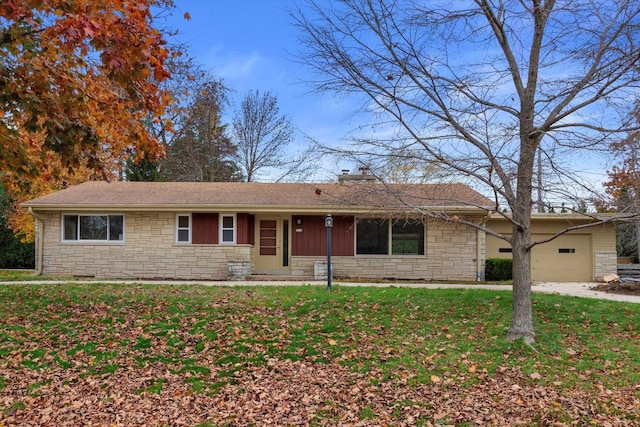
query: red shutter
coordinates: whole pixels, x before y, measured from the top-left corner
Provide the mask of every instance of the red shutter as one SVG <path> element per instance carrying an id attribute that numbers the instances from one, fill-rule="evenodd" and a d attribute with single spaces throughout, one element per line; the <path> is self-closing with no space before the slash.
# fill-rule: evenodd
<path id="1" fill-rule="evenodd" d="M 255 227 L 255 216 L 245 213 L 237 213 L 237 238 L 236 240 L 238 244 L 254 244 L 255 238 L 254 239 Z"/>
<path id="2" fill-rule="evenodd" d="M 192 244 L 214 244 L 218 243 L 218 213 L 192 213 Z"/>

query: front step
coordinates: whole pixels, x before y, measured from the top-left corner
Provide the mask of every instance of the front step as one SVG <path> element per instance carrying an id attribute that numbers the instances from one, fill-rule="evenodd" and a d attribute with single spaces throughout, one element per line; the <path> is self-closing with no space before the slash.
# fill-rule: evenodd
<path id="1" fill-rule="evenodd" d="M 315 279 L 310 276 L 303 276 L 281 275 L 257 274 L 251 274 L 246 277 L 246 280 L 251 281 L 262 281 L 266 282 L 271 281 L 294 281 L 298 282 L 303 281 L 312 281 Z"/>

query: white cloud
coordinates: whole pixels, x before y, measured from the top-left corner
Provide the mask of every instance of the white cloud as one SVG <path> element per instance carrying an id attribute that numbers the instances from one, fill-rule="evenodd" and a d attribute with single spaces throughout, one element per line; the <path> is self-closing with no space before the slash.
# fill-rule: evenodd
<path id="1" fill-rule="evenodd" d="M 252 52 L 248 54 L 236 54 L 227 57 L 221 56 L 215 56 L 210 62 L 214 66 L 215 74 L 226 80 L 230 80 L 245 79 L 255 77 L 257 71 L 268 66 L 268 59 L 256 52 Z"/>

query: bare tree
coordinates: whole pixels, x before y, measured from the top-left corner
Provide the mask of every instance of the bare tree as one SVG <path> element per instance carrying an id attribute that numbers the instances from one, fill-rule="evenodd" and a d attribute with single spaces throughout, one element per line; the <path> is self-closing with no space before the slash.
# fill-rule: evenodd
<path id="1" fill-rule="evenodd" d="M 289 167 L 282 175 L 287 175 L 299 167 L 293 156 L 285 151 L 293 139 L 294 127 L 289 117 L 285 115 L 280 115 L 277 97 L 268 91 L 261 94 L 259 89 L 248 93 L 242 101 L 240 110 L 236 114 L 233 120 L 233 135 L 238 148 L 237 156 L 247 182 L 254 181 L 258 172 L 268 168 L 281 169 Z"/>
<path id="2" fill-rule="evenodd" d="M 554 187 L 545 189 L 545 197 L 551 199 L 553 189 L 565 190 L 580 183 L 570 166 L 582 154 L 605 148 L 613 137 L 634 127 L 629 112 L 638 93 L 640 50 L 640 3 L 634 0 L 604 2 L 593 0 L 473 0 L 453 2 L 376 0 L 309 1 L 308 7 L 291 12 L 302 34 L 300 59 L 318 76 L 312 82 L 317 90 L 339 92 L 363 100 L 362 110 L 379 118 L 394 135 L 383 139 L 365 136 L 341 153 L 370 158 L 387 158 L 411 151 L 426 164 L 438 164 L 472 181 L 480 189 L 490 189 L 496 202 L 491 211 L 504 215 L 512 224 L 512 234 L 502 235 L 473 222 L 466 223 L 512 244 L 513 267 L 513 314 L 507 338 L 534 342 L 531 295 L 531 248 L 540 243 L 531 240 L 531 216 L 534 203 L 536 156 L 539 152 L 549 171 L 555 173 Z M 502 214 L 505 205 L 511 213 Z M 423 212 L 437 217 L 436 212 Z"/>

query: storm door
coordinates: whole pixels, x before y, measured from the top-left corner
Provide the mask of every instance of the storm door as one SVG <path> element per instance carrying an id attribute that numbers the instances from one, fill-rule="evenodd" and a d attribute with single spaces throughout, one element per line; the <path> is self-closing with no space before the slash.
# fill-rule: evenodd
<path id="1" fill-rule="evenodd" d="M 288 256 L 288 252 L 283 249 L 283 231 L 282 233 L 283 223 L 282 218 L 278 216 L 256 216 L 256 236 L 255 240 L 256 244 L 255 263 L 255 271 L 259 274 L 275 274 L 282 273 L 288 270 L 288 260 L 283 260 L 284 253 Z"/>

